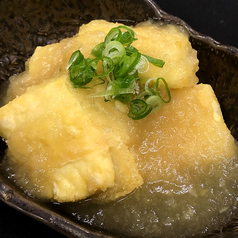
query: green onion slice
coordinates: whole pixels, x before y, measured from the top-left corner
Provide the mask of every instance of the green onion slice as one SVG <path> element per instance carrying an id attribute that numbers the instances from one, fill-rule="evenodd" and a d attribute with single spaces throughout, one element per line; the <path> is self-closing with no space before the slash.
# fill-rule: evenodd
<path id="1" fill-rule="evenodd" d="M 104 92 L 99 92 L 91 95 L 91 97 L 98 97 L 107 96 L 111 96 L 115 97 L 124 94 L 133 94 L 135 93 L 136 81 L 134 77 L 129 75 L 127 77 L 123 77 L 115 79 L 112 83 L 108 85 L 107 90 L 103 91 Z"/>
<path id="2" fill-rule="evenodd" d="M 145 56 L 149 62 L 158 67 L 162 68 L 164 66 L 165 62 L 163 60 L 154 58 L 155 57 L 151 57 L 147 55 L 143 54 L 144 58 Z"/>
<path id="3" fill-rule="evenodd" d="M 121 37 L 122 37 L 122 33 L 120 29 L 117 27 L 113 28 L 112 28 L 106 36 L 104 42 L 104 46 L 105 46 L 111 41 L 120 41 Z"/>
<path id="4" fill-rule="evenodd" d="M 134 99 L 134 100 L 130 102 L 130 110 L 128 114 L 129 117 L 134 120 L 138 120 L 143 118 L 147 116 L 153 109 L 153 107 L 152 106 L 148 104 L 144 101 L 140 99 Z"/>
<path id="5" fill-rule="evenodd" d="M 153 111 L 157 112 L 158 111 L 161 109 L 163 102 L 160 96 L 154 95 L 151 96 L 146 99 L 146 103 L 152 106 L 153 107 Z"/>
<path id="6" fill-rule="evenodd" d="M 157 94 L 161 99 L 164 103 L 169 103 L 171 100 L 171 95 L 167 82 L 163 79 L 165 78 L 158 78 L 156 81 L 156 92 Z M 159 90 L 159 81 L 162 80 L 165 86 L 166 91 L 168 95 L 168 100 L 162 99 L 164 98 L 160 95 Z"/>
<path id="7" fill-rule="evenodd" d="M 124 57 L 125 53 L 126 53 L 125 48 L 119 41 L 112 41 L 108 43 L 102 53 L 105 56 L 111 58 L 114 64 L 120 63 L 118 62 Z"/>
<path id="8" fill-rule="evenodd" d="M 69 71 L 70 75 L 70 79 L 74 84 L 75 87 L 83 87 L 89 83 L 90 83 L 93 78 L 95 71 L 95 69 L 89 65 L 87 60 L 85 59 L 84 59 L 79 63 L 81 64 L 74 65 L 74 64 L 70 66 Z"/>
<path id="9" fill-rule="evenodd" d="M 96 57 L 101 57 L 102 55 L 102 53 L 104 49 L 104 42 L 102 42 L 100 43 L 93 48 L 91 52 L 92 55 Z"/>
<path id="10" fill-rule="evenodd" d="M 154 96 L 156 94 L 152 88 L 150 87 L 149 86 L 150 83 L 152 82 L 153 83 L 155 79 L 156 78 L 151 78 L 147 80 L 145 84 L 145 88 L 144 86 L 146 92 L 150 94 L 151 94 L 151 91 Z"/>
<path id="11" fill-rule="evenodd" d="M 76 50 L 78 51 L 73 52 L 73 54 L 72 54 L 70 59 L 68 63 L 67 69 L 69 69 L 72 65 L 76 65 L 80 63 L 84 58 L 83 54 L 79 51 L 81 50 Z"/>
<path id="12" fill-rule="evenodd" d="M 138 39 L 136 37 L 135 39 L 135 34 L 133 30 L 130 27 L 126 26 L 118 26 L 118 29 L 126 30 L 126 32 L 123 32 L 120 41 L 124 46 L 128 46 L 134 41 Z"/>
<path id="13" fill-rule="evenodd" d="M 90 88 L 97 86 L 97 85 L 106 83 L 106 90 L 89 95 L 92 97 L 104 97 L 104 101 L 117 100 L 130 105 L 128 116 L 134 120 L 145 118 L 151 111 L 158 111 L 161 107 L 163 103 L 167 103 L 171 101 L 171 97 L 167 82 L 163 78 L 149 79 L 144 83 L 140 81 L 138 75 L 146 72 L 149 67 L 149 63 L 162 68 L 165 63 L 164 61 L 141 53 L 134 47 L 131 44 L 136 40 L 134 31 L 130 27 L 124 26 L 117 26 L 119 27 L 112 28 L 105 37 L 104 41 L 98 44 L 92 49 L 91 54 L 96 58 L 90 59 L 92 58 L 85 59 L 80 50 L 73 52 L 69 61 L 67 68 L 69 71 L 70 79 L 76 88 L 89 88 L 86 84 L 90 84 Z M 96 78 L 102 81 L 98 83 L 97 79 L 94 83 L 89 83 Z M 161 94 L 160 85 L 161 81 L 164 87 Z M 102 73 L 98 74 L 99 68 L 100 66 L 102 69 Z"/>
<path id="14" fill-rule="evenodd" d="M 141 55 L 137 50 L 130 55 L 131 56 L 125 55 L 122 59 L 115 67 L 114 73 L 116 77 L 121 77 L 129 73 L 133 70 L 140 60 L 141 56 Z"/>
<path id="15" fill-rule="evenodd" d="M 89 61 L 89 66 L 90 64 L 92 68 L 97 69 L 97 65 L 99 61 L 102 61 L 103 73 L 99 75 L 97 75 L 97 74 L 92 77 L 94 78 L 98 78 L 102 77 L 101 78 L 111 73 L 114 68 L 114 64 L 111 58 L 107 57 L 98 57 Z"/>
<path id="16" fill-rule="evenodd" d="M 114 99 L 119 101 L 125 104 L 127 104 L 131 102 L 132 100 L 132 95 L 128 93 L 126 94 L 124 94 L 116 95 Z"/>

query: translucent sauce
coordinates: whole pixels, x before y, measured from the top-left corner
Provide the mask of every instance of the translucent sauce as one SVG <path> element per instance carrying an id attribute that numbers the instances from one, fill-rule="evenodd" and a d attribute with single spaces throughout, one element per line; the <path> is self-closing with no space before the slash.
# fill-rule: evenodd
<path id="1" fill-rule="evenodd" d="M 74 216 L 80 221 L 98 228 L 126 237 L 189 237 L 210 232 L 214 229 L 218 229 L 227 222 L 231 213 L 231 209 L 236 206 L 237 180 L 237 173 L 236 162 L 230 161 L 229 165 L 234 166 L 234 168 L 223 169 L 228 165 L 227 161 L 218 163 L 216 166 L 212 165 L 208 166 L 206 171 L 195 170 L 195 176 L 191 176 L 191 171 L 187 170 L 183 175 L 184 179 L 179 182 L 170 182 L 162 179 L 151 183 L 146 183 L 139 189 L 122 200 L 117 202 L 100 205 L 96 205 L 89 201 L 71 205 L 61 205 L 67 212 L 71 211 Z M 224 174 L 229 174 L 229 177 L 225 177 Z M 225 182 L 227 187 L 222 187 Z M 206 181 L 203 180 L 205 175 Z"/>
<path id="2" fill-rule="evenodd" d="M 137 162 L 145 183 L 138 189 L 121 200 L 104 204 L 99 204 L 92 199 L 72 204 L 60 204 L 66 212 L 70 212 L 80 221 L 124 237 L 191 237 L 195 235 L 207 234 L 215 229 L 219 230 L 229 219 L 237 205 L 237 193 L 238 155 L 237 147 L 225 124 L 219 120 L 219 114 L 210 113 L 214 108 L 207 109 L 204 104 L 209 104 L 205 95 L 200 97 L 205 91 L 208 98 L 209 90 L 205 84 L 192 88 L 172 91 L 172 102 L 164 106 L 161 111 L 136 124 L 132 131 L 133 137 L 131 148 L 137 155 Z"/>

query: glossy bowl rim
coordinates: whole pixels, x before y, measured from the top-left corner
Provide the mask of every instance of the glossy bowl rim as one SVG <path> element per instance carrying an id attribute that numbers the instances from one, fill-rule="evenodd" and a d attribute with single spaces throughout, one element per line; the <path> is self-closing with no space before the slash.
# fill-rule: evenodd
<path id="1" fill-rule="evenodd" d="M 223 44 L 220 42 L 215 40 L 214 38 L 199 32 L 195 30 L 187 23 L 183 20 L 178 17 L 177 17 L 162 10 L 156 2 L 153 1 L 155 0 L 143 0 L 145 1 L 151 4 L 151 5 L 157 14 L 157 16 L 159 20 L 162 19 L 166 21 L 167 22 L 173 22 L 185 28 L 189 34 L 191 36 L 195 38 L 206 42 L 210 44 L 215 47 L 216 47 L 216 49 L 228 51 L 230 53 L 236 55 L 234 56 L 238 56 L 238 48 L 235 47 L 230 45 Z"/>
<path id="2" fill-rule="evenodd" d="M 111 238 L 116 237 L 104 233 L 98 230 L 94 231 L 89 228 L 86 228 L 75 222 L 67 218 L 49 210 L 43 206 L 36 203 L 23 196 L 20 192 L 14 190 L 14 186 L 10 186 L 4 183 L 4 181 L 0 176 L 0 200 L 2 201 L 11 207 L 46 225 L 67 237 L 97 238 Z M 200 40 L 210 45 L 218 50 L 226 51 L 238 58 L 238 48 L 229 45 L 225 45 L 217 41 L 211 37 L 203 34 L 196 31 L 188 24 L 185 21 L 162 10 L 154 0 L 142 0 L 152 7 L 155 13 L 155 20 L 162 20 L 169 23 L 173 23 L 181 26 L 186 29 L 189 35 L 195 39 Z"/>

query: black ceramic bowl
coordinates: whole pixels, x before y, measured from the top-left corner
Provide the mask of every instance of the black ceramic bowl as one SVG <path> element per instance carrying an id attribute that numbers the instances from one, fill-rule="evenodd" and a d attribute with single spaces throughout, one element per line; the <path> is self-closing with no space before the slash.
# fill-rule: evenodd
<path id="1" fill-rule="evenodd" d="M 77 0 L 53 1 L 43 0 L 39 1 L 35 0 L 17 0 L 13 1 L 3 0 L 0 3 L 0 77 L 1 97 L 4 97 L 4 90 L 8 83 L 8 78 L 13 74 L 24 71 L 24 63 L 32 54 L 37 46 L 57 42 L 66 37 L 72 36 L 77 32 L 80 25 L 88 22 L 94 19 L 103 19 L 114 22 L 117 21 L 129 25 L 134 25 L 139 22 L 150 19 L 177 24 L 182 26 L 189 32 L 191 44 L 198 52 L 198 57 L 200 61 L 198 76 L 201 82 L 207 83 L 211 84 L 217 96 L 221 106 L 226 123 L 234 137 L 238 140 L 238 51 L 236 48 L 221 45 L 212 39 L 196 32 L 192 29 L 183 21 L 162 11 L 153 1 L 147 0 L 90 0 Z M 83 237 L 87 238 L 106 237 L 114 237 L 113 234 L 104 234 L 101 230 L 92 229 L 76 222 L 71 216 L 65 214 L 59 207 L 49 203 L 45 203 L 28 197 L 7 178 L 2 168 L 0 171 L 0 199 L 7 204 L 46 224 L 52 228 L 65 235 L 71 237 Z M 238 237 L 237 226 L 238 228 L 238 222 L 235 218 L 221 230 L 209 235 L 216 237 Z M 0 148 L 1 159 L 4 155 L 6 147 L 3 141 Z"/>

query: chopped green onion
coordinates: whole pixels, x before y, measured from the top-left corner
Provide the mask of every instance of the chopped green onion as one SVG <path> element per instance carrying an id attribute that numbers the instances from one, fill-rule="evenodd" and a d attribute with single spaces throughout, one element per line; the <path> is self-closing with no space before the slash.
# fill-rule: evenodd
<path id="1" fill-rule="evenodd" d="M 103 73 L 99 75 L 95 75 L 94 78 L 98 78 L 103 77 L 107 75 L 112 72 L 112 71 L 114 68 L 114 64 L 111 58 L 107 57 L 99 57 L 94 59 L 93 59 L 88 63 L 95 69 L 97 69 L 97 65 L 99 61 L 102 61 Z"/>
<path id="2" fill-rule="evenodd" d="M 78 50 L 74 52 L 72 53 L 74 54 L 72 54 L 70 59 L 68 63 L 67 69 L 69 69 L 72 65 L 76 65 L 80 63 L 84 58 L 83 54 Z"/>
<path id="3" fill-rule="evenodd" d="M 89 65 L 86 59 L 85 59 L 78 65 L 71 65 L 70 69 L 69 67 L 70 76 L 70 80 L 74 83 L 75 87 L 83 87 L 92 81 L 95 70 Z"/>
<path id="4" fill-rule="evenodd" d="M 160 110 L 162 106 L 163 102 L 160 96 L 154 95 L 151 96 L 146 99 L 146 103 L 152 106 L 154 111 L 156 112 Z"/>
<path id="5" fill-rule="evenodd" d="M 138 39 L 135 38 L 135 34 L 134 32 L 130 27 L 126 26 L 119 26 L 118 29 L 123 29 L 127 31 L 125 32 L 123 32 L 120 41 L 123 45 L 128 46 L 134 41 Z"/>
<path id="6" fill-rule="evenodd" d="M 130 27 L 124 26 L 117 26 L 119 27 L 112 28 L 106 36 L 103 42 L 99 43 L 92 49 L 91 54 L 96 58 L 90 59 L 92 58 L 85 59 L 80 50 L 75 51 L 71 56 L 67 68 L 69 71 L 70 79 L 76 88 L 90 88 L 106 83 L 106 90 L 89 95 L 92 97 L 104 97 L 104 101 L 117 100 L 123 103 L 130 104 L 128 116 L 134 120 L 145 118 L 151 111 L 158 111 L 161 107 L 163 103 L 167 103 L 171 101 L 170 91 L 166 82 L 163 78 L 149 79 L 143 83 L 139 81 L 138 73 L 143 74 L 149 69 L 149 62 L 157 67 L 163 67 L 165 61 L 142 54 L 134 47 L 131 44 L 136 40 L 134 31 Z M 160 93 L 160 81 L 162 81 L 166 92 L 164 99 Z M 96 78 L 100 78 L 102 82 L 94 84 L 89 82 Z M 99 70 L 103 72 L 98 74 Z M 90 87 L 86 86 L 90 83 Z"/>
<path id="7" fill-rule="evenodd" d="M 129 55 L 135 52 L 138 52 L 138 50 L 134 47 L 130 45 L 125 48 L 128 55 Z"/>
<path id="8" fill-rule="evenodd" d="M 116 95 L 114 99 L 119 101 L 125 104 L 127 104 L 131 102 L 132 100 L 132 95 L 128 93 L 129 94 L 122 94 Z"/>
<path id="9" fill-rule="evenodd" d="M 111 41 L 120 41 L 121 37 L 122 37 L 122 33 L 118 27 L 114 27 L 116 28 L 112 28 L 106 36 L 104 42 L 104 46 L 105 46 Z"/>
<path id="10" fill-rule="evenodd" d="M 156 91 L 157 95 L 161 98 L 164 103 L 169 103 L 171 100 L 171 96 L 169 88 L 167 82 L 162 78 L 158 78 L 156 81 Z M 165 86 L 166 91 L 168 95 L 168 100 L 164 100 L 162 96 L 160 95 L 159 90 L 159 80 L 162 80 Z"/>
<path id="11" fill-rule="evenodd" d="M 142 74 L 148 71 L 149 69 L 149 62 L 147 58 L 143 55 L 141 55 L 140 61 L 138 63 L 135 68 L 135 70 L 138 70 L 138 73 Z"/>
<path id="12" fill-rule="evenodd" d="M 125 76 L 127 77 L 120 77 L 115 79 L 117 80 L 114 80 L 114 83 L 115 87 L 120 88 L 128 88 L 132 87 L 134 90 L 135 86 L 135 82 L 136 84 L 134 77 L 130 75 Z"/>
<path id="13" fill-rule="evenodd" d="M 91 52 L 92 55 L 96 57 L 101 57 L 102 55 L 102 53 L 104 49 L 104 42 L 102 42 L 100 43 L 93 48 Z"/>
<path id="14" fill-rule="evenodd" d="M 106 91 L 101 92 L 97 93 L 91 95 L 91 97 L 111 96 L 113 96 L 114 97 L 123 94 L 134 94 L 136 83 L 136 82 L 133 76 L 127 75 L 129 76 L 125 77 L 118 78 L 111 83 L 108 87 Z"/>
<path id="15" fill-rule="evenodd" d="M 108 43 L 102 53 L 105 56 L 111 58 L 114 64 L 120 63 L 118 62 L 124 57 L 125 53 L 126 53 L 125 48 L 119 41 L 112 41 Z"/>
<path id="16" fill-rule="evenodd" d="M 149 84 L 152 82 L 153 83 L 155 79 L 153 78 L 150 79 L 148 79 L 145 84 L 145 88 L 144 86 L 146 92 L 149 93 L 151 93 L 152 91 L 152 95 L 155 95 L 155 93 L 153 89 L 153 93 L 150 86 L 149 88 Z"/>
<path id="17" fill-rule="evenodd" d="M 151 89 L 149 89 L 146 91 L 144 91 L 137 96 L 136 98 L 141 99 L 147 99 L 148 97 L 156 95 L 153 89 L 149 88 Z"/>
<path id="18" fill-rule="evenodd" d="M 165 62 L 163 60 L 154 58 L 144 54 L 142 55 L 145 56 L 148 60 L 149 62 L 158 67 L 162 68 L 164 66 Z"/>
<path id="19" fill-rule="evenodd" d="M 153 109 L 154 108 L 150 105 L 149 105 L 144 101 L 140 99 L 134 99 L 134 100 L 130 102 L 130 110 L 128 114 L 129 117 L 134 120 L 138 120 L 143 118 L 147 116 Z"/>
<path id="20" fill-rule="evenodd" d="M 114 73 L 116 77 L 121 77 L 129 73 L 133 70 L 140 60 L 141 56 L 141 55 L 137 50 L 130 55 L 131 56 L 125 55 L 122 59 L 115 67 Z"/>

